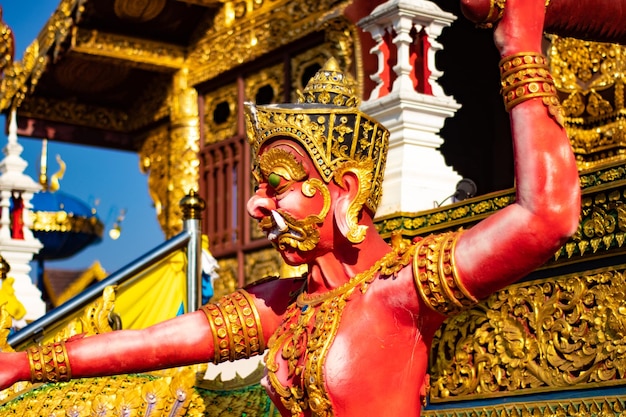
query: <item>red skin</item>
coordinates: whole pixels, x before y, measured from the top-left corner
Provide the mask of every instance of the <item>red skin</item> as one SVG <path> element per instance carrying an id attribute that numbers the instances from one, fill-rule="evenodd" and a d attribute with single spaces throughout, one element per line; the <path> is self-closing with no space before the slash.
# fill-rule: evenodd
<path id="1" fill-rule="evenodd" d="M 463 284 L 475 297 L 482 298 L 517 280 L 543 263 L 575 232 L 579 221 L 580 191 L 577 168 L 564 130 L 551 118 L 540 99 L 532 99 L 515 106 L 510 113 L 514 142 L 517 199 L 514 204 L 496 213 L 464 233 L 456 244 L 455 261 Z M 364 295 L 353 296 L 343 313 L 339 330 L 325 362 L 325 385 L 337 417 L 352 417 L 369 415 L 420 416 L 420 391 L 427 369 L 427 358 L 432 337 L 444 318 L 424 304 L 415 288 L 412 271 L 409 265 L 395 279 L 375 280 Z M 119 331 L 69 342 L 67 346 L 74 377 L 96 376 L 144 371 L 209 361 L 213 356 L 212 336 L 203 312 L 193 312 L 143 330 Z M 345 238 L 347 227 L 342 220 L 348 204 L 355 195 L 358 181 L 351 172 L 344 176 L 346 189 L 328 183 L 332 203 L 330 211 L 320 228 L 321 244 L 309 253 L 286 251 L 282 253 L 287 262 L 295 264 L 303 261 L 309 264 L 308 291 L 314 294 L 339 286 L 358 273 L 366 270 L 389 250 L 387 243 L 375 232 L 371 215 L 365 211 L 359 223 L 369 226 L 365 241 L 354 245 Z M 523 52 L 540 52 L 545 0 L 508 0 L 504 16 L 495 31 L 494 38 L 502 56 Z M 322 201 L 319 191 L 312 197 L 305 197 L 297 183 L 280 196 L 275 196 L 263 181 L 248 205 L 249 214 L 258 219 L 267 216 L 270 209 L 279 208 L 298 218 L 320 211 Z M 279 325 L 290 301 L 287 295 L 301 285 L 291 280 L 279 280 L 251 288 L 267 340 Z M 0 355 L 0 389 L 30 377 L 26 353 L 21 352 Z M 275 142 L 260 151 L 280 146 L 294 154 L 310 177 L 319 177 L 310 160 L 289 146 Z M 281 382 L 288 385 L 281 362 L 279 353 L 277 360 Z M 271 390 L 270 394 L 284 415 L 289 415 Z"/>

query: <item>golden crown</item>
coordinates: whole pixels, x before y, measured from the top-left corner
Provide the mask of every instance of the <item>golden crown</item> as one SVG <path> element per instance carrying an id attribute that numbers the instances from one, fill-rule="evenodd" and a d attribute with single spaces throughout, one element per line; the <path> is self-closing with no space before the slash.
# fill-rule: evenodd
<path id="1" fill-rule="evenodd" d="M 339 165 L 348 161 L 371 161 L 373 166 L 372 186 L 370 195 L 364 203 L 374 214 L 382 194 L 382 183 L 388 146 L 388 131 L 384 126 L 358 109 L 359 100 L 354 92 L 354 80 L 342 72 L 336 60 L 331 57 L 309 82 L 296 103 L 256 106 L 252 104 L 246 104 L 246 121 L 247 135 L 255 153 L 270 139 L 281 137 L 290 137 L 303 146 L 309 154 L 323 180 L 329 183 Z"/>

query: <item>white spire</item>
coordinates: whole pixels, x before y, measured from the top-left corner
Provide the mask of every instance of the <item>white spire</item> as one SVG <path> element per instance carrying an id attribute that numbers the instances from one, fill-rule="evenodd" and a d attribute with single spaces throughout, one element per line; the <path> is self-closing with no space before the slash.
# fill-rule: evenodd
<path id="1" fill-rule="evenodd" d="M 42 247 L 41 242 L 33 236 L 31 229 L 31 215 L 32 207 L 31 200 L 34 194 L 41 189 L 40 184 L 24 173 L 28 163 L 20 156 L 24 148 L 18 143 L 16 113 L 14 108 L 10 115 L 8 142 L 3 150 L 5 157 L 0 163 L 0 253 L 10 265 L 9 276 L 15 279 L 13 286 L 17 297 L 25 307 L 27 311 L 24 321 L 33 321 L 45 314 L 45 304 L 38 289 L 29 274 L 31 270 L 30 264 L 34 256 Z"/>
<path id="2" fill-rule="evenodd" d="M 452 97 L 446 96 L 437 81 L 442 74 L 435 66 L 435 53 L 443 47 L 437 40 L 443 29 L 457 19 L 453 14 L 443 11 L 433 1 L 421 0 L 390 0 L 376 7 L 370 15 L 359 22 L 360 26 L 372 35 L 377 45 L 370 51 L 378 57 L 378 71 L 370 77 L 377 83 L 368 101 L 362 103 L 361 110 L 375 118 L 390 131 L 388 156 L 383 186 L 383 194 L 376 216 L 381 216 L 402 212 L 414 212 L 433 208 L 435 202 L 442 201 L 454 192 L 456 185 L 461 178 L 445 161 L 438 149 L 443 142 L 439 133 L 447 118 L 452 116 L 461 107 Z M 414 67 L 416 62 L 420 62 L 420 70 Z M 417 58 L 413 60 L 413 54 L 418 54 Z"/>

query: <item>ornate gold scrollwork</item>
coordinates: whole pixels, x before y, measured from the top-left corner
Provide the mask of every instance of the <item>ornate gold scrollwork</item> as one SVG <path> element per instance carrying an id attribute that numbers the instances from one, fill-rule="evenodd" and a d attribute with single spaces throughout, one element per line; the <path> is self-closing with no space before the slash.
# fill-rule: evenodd
<path id="1" fill-rule="evenodd" d="M 537 402 L 502 403 L 493 405 L 482 405 L 478 408 L 471 408 L 440 410 L 425 410 L 421 413 L 423 417 L 489 417 L 548 416 L 552 417 L 559 416 L 572 416 L 581 417 L 585 416 L 622 417 L 626 408 L 623 398 L 602 396 L 594 398 L 570 398 L 566 400 L 541 401 Z"/>
<path id="2" fill-rule="evenodd" d="M 626 360 L 623 354 L 626 348 L 626 271 L 623 265 L 579 274 L 563 276 L 548 281 L 538 281 L 514 285 L 493 295 L 477 307 L 447 320 L 434 339 L 431 360 L 431 400 L 436 402 L 448 399 L 466 399 L 559 390 L 566 387 L 603 386 L 618 383 L 626 372 Z"/>
<path id="3" fill-rule="evenodd" d="M 625 124 L 622 115 L 624 108 L 624 80 L 626 69 L 625 61 L 626 47 L 616 44 L 593 42 L 570 38 L 562 38 L 553 36 L 549 54 L 551 60 L 550 65 L 555 81 L 555 85 L 561 96 L 563 109 L 566 117 L 565 124 L 580 168 L 589 168 L 613 161 L 623 160 L 626 152 L 624 132 Z"/>
<path id="4" fill-rule="evenodd" d="M 279 0 L 270 2 L 266 1 L 255 2 L 253 9 L 238 12 L 234 9 L 230 9 L 231 17 L 227 16 L 229 8 L 224 6 L 216 16 L 214 29 L 205 36 L 189 54 L 187 61 L 192 69 L 190 78 L 193 85 L 209 80 L 226 71 L 258 57 L 281 46 L 286 45 L 320 29 L 342 8 L 350 2 L 334 0 L 324 0 L 316 2 Z M 352 47 L 343 37 L 344 41 L 340 47 Z"/>

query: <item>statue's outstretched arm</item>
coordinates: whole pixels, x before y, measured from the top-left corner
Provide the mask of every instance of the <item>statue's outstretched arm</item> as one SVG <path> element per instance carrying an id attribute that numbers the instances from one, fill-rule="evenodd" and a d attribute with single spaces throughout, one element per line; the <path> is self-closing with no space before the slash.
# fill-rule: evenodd
<path id="1" fill-rule="evenodd" d="M 578 225 L 580 208 L 580 190 L 578 172 L 568 138 L 562 124 L 562 118 L 554 92 L 554 86 L 541 53 L 545 7 L 545 0 L 507 0 L 503 15 L 494 32 L 494 39 L 502 58 L 501 64 L 502 84 L 505 105 L 509 111 L 514 145 L 516 202 L 486 219 L 460 236 L 455 250 L 455 261 L 460 280 L 469 292 L 477 298 L 481 298 L 522 277 L 548 260 L 575 231 Z"/>
<path id="2" fill-rule="evenodd" d="M 200 310 L 186 314 L 141 330 L 123 330 L 41 346 L 30 347 L 26 352 L 0 353 L 0 389 L 5 389 L 17 381 L 50 382 L 63 381 L 72 378 L 100 376 L 141 372 L 199 363 L 220 362 L 253 356 L 262 353 L 271 334 L 279 324 L 290 298 L 281 295 L 293 293 L 301 287 L 302 283 L 295 280 L 274 280 L 236 292 L 217 301 L 203 306 Z"/>

